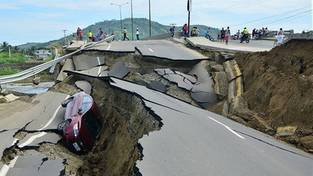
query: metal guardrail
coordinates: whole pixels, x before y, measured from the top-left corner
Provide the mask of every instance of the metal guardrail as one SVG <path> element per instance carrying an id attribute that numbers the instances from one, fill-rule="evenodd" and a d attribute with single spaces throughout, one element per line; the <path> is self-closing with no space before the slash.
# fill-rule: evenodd
<path id="1" fill-rule="evenodd" d="M 0 85 L 2 84 L 14 82 L 22 80 L 28 78 L 37 74 L 48 69 L 58 63 L 64 60 L 68 57 L 69 57 L 86 49 L 87 49 L 91 48 L 100 43 L 112 41 L 112 39 L 115 37 L 113 36 L 109 36 L 111 37 L 107 37 L 107 38 L 95 43 L 90 43 L 86 45 L 84 45 L 79 49 L 71 53 L 65 55 L 56 59 L 34 67 L 28 69 L 15 74 L 10 75 L 6 76 L 0 76 Z"/>

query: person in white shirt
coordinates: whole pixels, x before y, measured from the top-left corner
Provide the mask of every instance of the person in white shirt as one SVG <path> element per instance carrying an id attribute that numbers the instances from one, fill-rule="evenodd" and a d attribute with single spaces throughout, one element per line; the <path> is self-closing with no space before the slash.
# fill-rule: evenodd
<path id="1" fill-rule="evenodd" d="M 137 40 L 140 40 L 139 36 L 140 36 L 139 28 L 137 26 L 136 32 L 136 36 Z"/>
<path id="2" fill-rule="evenodd" d="M 280 45 L 284 43 L 284 38 L 285 38 L 283 29 L 281 27 L 279 31 L 280 32 L 278 32 L 276 37 L 276 41 L 275 45 L 279 46 Z"/>

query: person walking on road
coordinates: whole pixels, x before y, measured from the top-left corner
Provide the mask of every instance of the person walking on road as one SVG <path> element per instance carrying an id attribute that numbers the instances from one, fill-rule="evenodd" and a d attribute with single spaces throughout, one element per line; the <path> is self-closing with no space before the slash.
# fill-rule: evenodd
<path id="1" fill-rule="evenodd" d="M 129 39 L 127 35 L 128 33 L 126 27 L 124 27 L 123 34 L 123 41 L 127 40 L 125 39 L 129 40 Z"/>
<path id="2" fill-rule="evenodd" d="M 175 26 L 173 25 L 170 29 L 171 37 L 173 38 L 175 34 Z"/>
<path id="3" fill-rule="evenodd" d="M 220 37 L 222 42 L 226 41 L 225 40 L 225 32 L 226 32 L 223 27 L 222 30 L 220 32 L 221 36 Z"/>
<path id="4" fill-rule="evenodd" d="M 83 32 L 81 28 L 79 27 L 78 26 L 77 33 L 76 32 L 77 39 L 78 41 L 82 41 L 83 39 Z"/>
<path id="5" fill-rule="evenodd" d="M 88 34 L 88 38 L 90 42 L 94 42 L 95 40 L 93 33 L 89 30 Z"/>
<path id="6" fill-rule="evenodd" d="M 225 32 L 225 40 L 227 46 L 230 39 L 231 36 L 230 27 L 227 27 L 227 28 Z"/>
<path id="7" fill-rule="evenodd" d="M 101 41 L 104 37 L 104 31 L 103 33 L 102 28 L 99 28 L 99 30 L 96 36 L 97 41 Z"/>
<path id="8" fill-rule="evenodd" d="M 136 36 L 137 40 L 140 40 L 140 34 L 138 26 L 137 27 L 136 32 Z"/>
<path id="9" fill-rule="evenodd" d="M 189 33 L 188 25 L 186 24 L 184 24 L 182 31 L 183 29 L 183 35 L 184 37 L 188 37 Z"/>
<path id="10" fill-rule="evenodd" d="M 283 29 L 281 27 L 277 34 L 276 38 L 276 42 L 274 43 L 274 47 L 275 45 L 278 46 L 284 43 L 284 38 L 285 38 Z"/>

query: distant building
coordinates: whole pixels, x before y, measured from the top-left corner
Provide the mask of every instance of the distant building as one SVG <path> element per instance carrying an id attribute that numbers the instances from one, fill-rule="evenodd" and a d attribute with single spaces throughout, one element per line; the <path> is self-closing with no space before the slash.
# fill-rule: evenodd
<path id="1" fill-rule="evenodd" d="M 52 54 L 50 50 L 42 49 L 38 50 L 37 49 L 34 53 L 35 56 L 39 59 L 45 60 L 49 58 Z"/>

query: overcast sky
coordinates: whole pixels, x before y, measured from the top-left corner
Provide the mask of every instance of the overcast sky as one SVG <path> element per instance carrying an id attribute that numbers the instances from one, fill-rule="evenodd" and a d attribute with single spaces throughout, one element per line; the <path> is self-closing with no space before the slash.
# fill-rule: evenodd
<path id="1" fill-rule="evenodd" d="M 100 21 L 114 19 L 119 19 L 119 11 L 117 7 L 109 5 L 111 2 L 118 3 L 130 2 L 130 0 L 0 0 L 0 42 L 5 41 L 15 45 L 30 42 L 43 42 L 59 38 L 63 36 L 62 29 L 66 29 L 72 32 L 74 32 L 78 26 L 85 27 Z M 233 32 L 246 26 L 251 29 L 255 27 L 268 27 L 271 29 L 276 30 L 281 27 L 285 29 L 294 29 L 297 31 L 308 30 L 312 30 L 312 0 L 264 0 L 260 1 L 244 0 L 193 0 L 192 15 L 192 24 L 203 24 L 218 28 L 230 26 Z M 169 24 L 174 23 L 180 26 L 187 21 L 186 0 L 151 0 L 152 6 L 152 19 L 163 24 Z M 148 0 L 133 0 L 134 8 L 134 17 L 148 17 Z M 123 13 L 124 17 L 130 17 L 130 5 L 123 7 Z"/>

